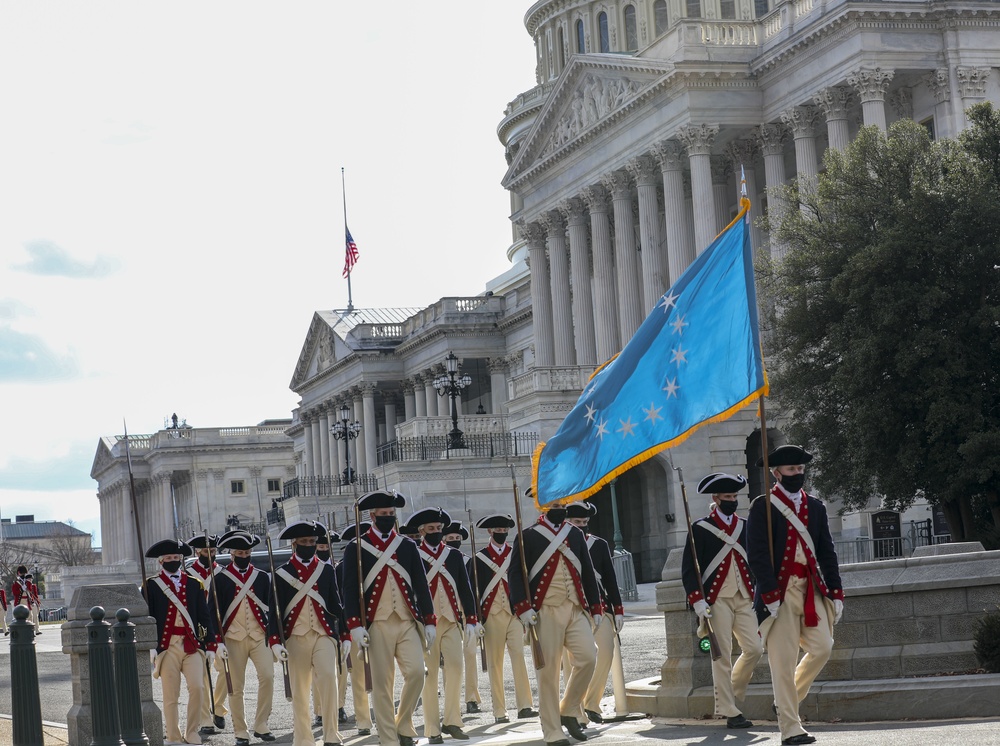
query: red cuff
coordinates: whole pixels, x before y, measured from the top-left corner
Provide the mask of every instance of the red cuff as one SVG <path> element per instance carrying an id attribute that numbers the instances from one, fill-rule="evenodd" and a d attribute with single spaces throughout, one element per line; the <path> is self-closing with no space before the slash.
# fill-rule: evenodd
<path id="1" fill-rule="evenodd" d="M 701 591 L 696 589 L 696 590 L 687 595 L 688 604 L 693 607 L 696 602 L 704 599 Z"/>
<path id="2" fill-rule="evenodd" d="M 831 591 L 831 598 L 835 600 L 839 600 L 843 601 L 845 597 L 843 589 L 836 589 Z"/>
<path id="3" fill-rule="evenodd" d="M 218 642 L 207 643 L 206 649 L 211 652 L 216 652 L 218 647 Z"/>
<path id="4" fill-rule="evenodd" d="M 619 616 L 624 616 L 624 611 L 623 606 L 619 605 L 614 607 L 614 613 L 616 616 L 621 615 Z"/>
<path id="5" fill-rule="evenodd" d="M 590 607 L 590 611 L 592 616 L 603 615 L 604 611 L 603 603 L 598 603 Z"/>
<path id="6" fill-rule="evenodd" d="M 362 626 L 362 623 L 360 617 L 351 617 L 346 620 L 346 623 L 348 630 L 352 630 Z"/>
<path id="7" fill-rule="evenodd" d="M 782 595 L 781 590 L 782 589 L 778 588 L 768 592 L 761 594 L 763 601 L 765 605 L 776 601 L 780 601 Z"/>
<path id="8" fill-rule="evenodd" d="M 472 624 L 473 625 L 478 624 L 478 620 L 476 616 L 474 615 L 470 615 L 466 620 L 467 625 L 468 624 Z"/>
<path id="9" fill-rule="evenodd" d="M 282 644 L 278 635 L 273 635 L 268 638 L 268 643 L 269 647 L 273 647 L 275 645 Z"/>
<path id="10" fill-rule="evenodd" d="M 530 603 L 526 600 L 517 603 L 514 610 L 516 616 L 520 617 L 525 612 L 532 608 Z"/>

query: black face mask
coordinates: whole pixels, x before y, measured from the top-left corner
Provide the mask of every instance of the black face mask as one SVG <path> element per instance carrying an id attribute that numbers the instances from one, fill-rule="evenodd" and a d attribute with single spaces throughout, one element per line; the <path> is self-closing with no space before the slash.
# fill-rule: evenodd
<path id="1" fill-rule="evenodd" d="M 737 511 L 738 505 L 738 500 L 720 500 L 717 506 L 717 510 L 721 513 L 727 516 L 731 516 Z"/>
<path id="2" fill-rule="evenodd" d="M 804 484 L 805 476 L 804 474 L 796 474 L 792 475 L 782 475 L 780 482 L 784 489 L 791 494 L 794 494 L 801 490 Z"/>
<path id="3" fill-rule="evenodd" d="M 170 574 L 176 573 L 180 569 L 181 563 L 180 561 L 170 561 L 162 563 L 162 566 L 165 571 Z"/>
<path id="4" fill-rule="evenodd" d="M 461 540 L 452 540 L 445 543 L 450 547 L 456 549 L 460 549 L 461 545 Z"/>
<path id="5" fill-rule="evenodd" d="M 330 558 L 330 550 L 317 550 L 316 555 L 318 559 L 324 562 L 328 561 Z"/>
<path id="6" fill-rule="evenodd" d="M 547 520 L 554 525 L 561 525 L 565 519 L 567 510 L 563 508 L 552 508 L 547 513 Z"/>
<path id="7" fill-rule="evenodd" d="M 507 541 L 508 537 L 508 532 L 498 532 L 492 534 L 493 541 L 499 545 L 503 544 Z"/>
<path id="8" fill-rule="evenodd" d="M 395 516 L 374 516 L 374 524 L 377 530 L 382 533 L 387 533 L 393 529 L 395 525 Z"/>
<path id="9" fill-rule="evenodd" d="M 251 563 L 251 557 L 233 557 L 232 560 L 234 564 L 238 569 L 243 570 L 247 569 Z"/>
<path id="10" fill-rule="evenodd" d="M 437 531 L 439 532 L 434 532 L 426 533 L 423 537 L 427 544 L 432 546 L 436 546 L 440 544 L 443 536 L 443 532 Z"/>
<path id="11" fill-rule="evenodd" d="M 302 545 L 297 545 L 295 548 L 295 553 L 298 558 L 304 562 L 310 562 L 316 553 L 316 549 L 315 545 L 310 546 Z"/>
<path id="12" fill-rule="evenodd" d="M 211 566 L 212 560 L 210 556 L 199 555 L 198 560 L 199 563 L 206 568 Z"/>

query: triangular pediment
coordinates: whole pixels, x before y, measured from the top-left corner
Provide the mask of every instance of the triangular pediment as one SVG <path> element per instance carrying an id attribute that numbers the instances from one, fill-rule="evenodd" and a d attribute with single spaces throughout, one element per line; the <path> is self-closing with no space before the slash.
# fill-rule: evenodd
<path id="1" fill-rule="evenodd" d="M 97 449 L 92 464 L 92 468 L 90 474 L 93 479 L 97 480 L 99 475 L 105 471 L 115 460 L 109 441 L 105 438 L 101 438 L 98 443 Z"/>
<path id="2" fill-rule="evenodd" d="M 522 177 L 559 159 L 614 123 L 623 115 L 648 98 L 661 81 L 665 81 L 674 68 L 671 63 L 605 54 L 574 56 L 561 75 L 516 154 L 502 184 L 509 189 Z"/>
<path id="3" fill-rule="evenodd" d="M 333 329 L 340 317 L 337 311 L 332 312 L 315 312 L 302 347 L 290 386 L 293 391 L 297 391 L 301 385 L 333 366 L 340 359 L 351 352 Z"/>

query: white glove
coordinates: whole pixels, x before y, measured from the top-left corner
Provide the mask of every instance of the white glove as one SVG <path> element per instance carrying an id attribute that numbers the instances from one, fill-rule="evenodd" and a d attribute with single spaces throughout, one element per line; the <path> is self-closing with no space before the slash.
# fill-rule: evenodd
<path id="1" fill-rule="evenodd" d="M 702 599 L 695 602 L 692 607 L 700 621 L 705 618 L 711 619 L 712 617 L 711 609 L 709 605 L 705 600 Z"/>
<path id="2" fill-rule="evenodd" d="M 152 677 L 157 680 L 160 676 L 160 671 L 165 655 L 165 651 L 158 653 L 154 650 L 150 650 L 154 655 L 152 663 Z"/>
<path id="3" fill-rule="evenodd" d="M 603 619 L 603 614 L 594 614 L 593 617 L 594 628 L 595 630 L 599 629 Z"/>
<path id="4" fill-rule="evenodd" d="M 229 656 L 228 651 L 224 643 L 219 643 L 216 652 L 219 658 L 223 660 L 228 660 Z"/>
<path id="5" fill-rule="evenodd" d="M 430 649 L 433 645 L 435 641 L 436 637 L 436 625 L 425 625 L 425 637 L 427 648 Z"/>
<path id="6" fill-rule="evenodd" d="M 614 619 L 616 633 L 620 633 L 623 627 L 624 623 L 624 616 L 620 614 L 615 614 Z"/>
<path id="7" fill-rule="evenodd" d="M 351 630 L 350 634 L 352 643 L 360 649 L 367 648 L 370 642 L 370 637 L 367 631 L 364 627 L 360 626 Z"/>
<path id="8" fill-rule="evenodd" d="M 209 650 L 205 652 L 207 660 L 210 665 L 214 662 L 216 655 L 214 651 Z"/>
<path id="9" fill-rule="evenodd" d="M 519 618 L 525 628 L 536 625 L 538 621 L 538 616 L 534 609 L 530 608 L 522 613 Z"/>
<path id="10" fill-rule="evenodd" d="M 485 629 L 482 623 L 477 623 L 475 626 L 476 638 L 485 638 Z"/>
<path id="11" fill-rule="evenodd" d="M 838 599 L 834 599 L 833 603 L 835 612 L 834 624 L 838 624 L 841 619 L 843 612 L 844 604 L 842 600 Z"/>
<path id="12" fill-rule="evenodd" d="M 466 645 L 470 647 L 473 646 L 474 642 L 477 638 L 476 631 L 476 625 L 472 624 L 465 624 L 465 641 Z"/>
<path id="13" fill-rule="evenodd" d="M 349 658 L 351 650 L 352 644 L 351 640 L 346 640 L 341 643 L 342 652 L 345 659 Z"/>
<path id="14" fill-rule="evenodd" d="M 270 647 L 276 662 L 284 662 L 288 660 L 288 654 L 286 648 L 282 645 L 276 643 Z"/>
<path id="15" fill-rule="evenodd" d="M 779 608 L 781 604 L 781 600 L 766 604 L 766 607 L 769 613 L 772 617 L 776 617 L 778 613 Z"/>

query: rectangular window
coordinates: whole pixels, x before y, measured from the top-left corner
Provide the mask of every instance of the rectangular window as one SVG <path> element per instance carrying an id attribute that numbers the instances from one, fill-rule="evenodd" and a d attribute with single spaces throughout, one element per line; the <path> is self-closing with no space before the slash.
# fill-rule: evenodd
<path id="1" fill-rule="evenodd" d="M 245 494 L 245 484 L 244 480 L 231 480 L 231 494 L 236 495 L 241 495 Z"/>
<path id="2" fill-rule="evenodd" d="M 267 481 L 267 487 L 268 493 L 275 493 L 281 491 L 281 479 L 270 479 L 270 477 Z"/>
<path id="3" fill-rule="evenodd" d="M 935 131 L 934 120 L 933 116 L 919 122 L 927 131 L 931 140 L 935 140 Z"/>

